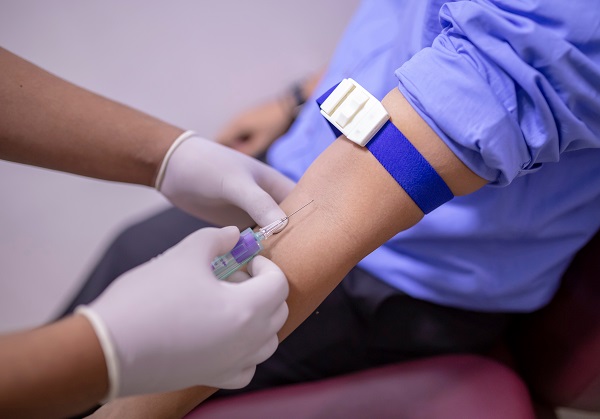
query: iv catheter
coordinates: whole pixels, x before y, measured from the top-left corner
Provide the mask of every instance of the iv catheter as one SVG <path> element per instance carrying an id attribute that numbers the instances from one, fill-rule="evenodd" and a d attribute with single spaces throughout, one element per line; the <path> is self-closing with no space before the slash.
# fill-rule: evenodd
<path id="1" fill-rule="evenodd" d="M 312 200 L 292 213 L 254 232 L 252 228 L 248 228 L 241 233 L 239 240 L 231 251 L 214 259 L 211 264 L 214 275 L 223 280 L 235 272 L 247 263 L 263 249 L 261 242 L 266 239 L 279 232 L 285 227 L 289 218 L 313 202 Z"/>

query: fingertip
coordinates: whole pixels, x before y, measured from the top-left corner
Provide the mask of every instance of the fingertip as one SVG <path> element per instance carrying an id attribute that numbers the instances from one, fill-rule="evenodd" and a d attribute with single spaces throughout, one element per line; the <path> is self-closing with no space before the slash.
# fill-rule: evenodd
<path id="1" fill-rule="evenodd" d="M 284 230 L 287 227 L 289 220 L 288 216 L 284 217 L 284 220 L 274 232 L 273 234 L 277 234 Z"/>
<path id="2" fill-rule="evenodd" d="M 260 226 L 263 227 L 275 221 L 286 217 L 285 213 L 279 206 L 269 192 L 256 183 L 250 181 L 248 182 L 238 182 L 235 189 L 236 193 L 230 196 L 231 201 L 248 213 L 253 220 Z"/>
<path id="3" fill-rule="evenodd" d="M 245 387 L 250 383 L 256 371 L 256 365 L 252 365 L 251 367 L 246 368 L 234 377 L 220 384 L 220 388 L 229 390 L 238 389 Z"/>
<path id="4" fill-rule="evenodd" d="M 257 287 L 265 287 L 270 291 L 269 295 L 275 292 L 275 297 L 279 300 L 285 300 L 289 293 L 289 285 L 286 277 L 283 271 L 273 262 L 263 256 L 258 255 L 249 263 L 248 270 L 254 279 L 251 283 L 255 283 Z"/>
<path id="5" fill-rule="evenodd" d="M 278 228 L 277 233 L 281 232 L 287 225 L 288 219 L 286 214 L 273 200 L 273 204 L 263 213 L 262 217 L 266 222 L 258 224 L 264 227 L 278 220 L 285 219 L 284 223 Z"/>
<path id="6" fill-rule="evenodd" d="M 219 238 L 218 242 L 223 246 L 229 250 L 235 246 L 240 237 L 240 231 L 238 227 L 234 226 L 227 226 L 216 229 L 216 233 Z"/>
<path id="7" fill-rule="evenodd" d="M 238 227 L 236 226 L 225 226 L 220 229 L 224 234 L 228 235 L 235 236 L 239 237 L 240 231 Z"/>
<path id="8" fill-rule="evenodd" d="M 261 255 L 257 255 L 249 262 L 248 267 L 248 272 L 253 276 L 263 274 L 272 271 L 282 273 L 281 269 L 273 262 L 267 258 Z"/>
<path id="9" fill-rule="evenodd" d="M 239 283 L 244 282 L 250 278 L 249 274 L 240 270 L 235 272 L 226 278 L 226 281 L 232 283 Z"/>
<path id="10" fill-rule="evenodd" d="M 194 234 L 195 251 L 198 252 L 198 258 L 207 258 L 211 260 L 215 257 L 229 252 L 235 245 L 239 239 L 240 235 L 239 229 L 235 226 L 229 226 L 221 228 L 204 228 L 195 233 Z"/>
<path id="11" fill-rule="evenodd" d="M 257 354 L 257 365 L 265 361 L 271 357 L 276 351 L 279 345 L 279 338 L 275 335 L 269 339 L 263 346 Z"/>
<path id="12" fill-rule="evenodd" d="M 231 250 L 236 244 L 240 238 L 240 229 L 236 226 L 228 226 L 220 228 L 220 232 L 222 235 L 223 240 L 222 245 L 224 249 L 224 252 Z"/>
<path id="13" fill-rule="evenodd" d="M 278 326 L 278 330 L 284 325 L 289 315 L 289 307 L 285 301 L 276 311 L 276 313 L 273 317 L 275 325 Z"/>

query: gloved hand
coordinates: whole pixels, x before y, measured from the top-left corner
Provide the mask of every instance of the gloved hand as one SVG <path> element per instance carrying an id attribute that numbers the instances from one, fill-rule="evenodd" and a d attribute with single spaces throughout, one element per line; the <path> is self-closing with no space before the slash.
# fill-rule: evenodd
<path id="1" fill-rule="evenodd" d="M 180 136 L 173 144 L 167 154 L 157 177 L 156 188 L 176 206 L 189 213 L 218 225 L 230 225 L 247 226 L 252 224 L 252 219 L 261 227 L 286 216 L 276 203 L 283 200 L 293 187 L 294 183 L 289 179 L 272 168 L 241 153 L 214 142 L 199 137 L 189 130 Z"/>
<path id="2" fill-rule="evenodd" d="M 85 315 L 92 324 L 100 341 L 106 358 L 110 384 L 109 398 L 145 393 L 170 391 L 196 385 L 206 385 L 225 389 L 241 388 L 249 383 L 254 374 L 256 365 L 272 355 L 278 344 L 277 334 L 287 318 L 288 310 L 285 300 L 288 294 L 288 283 L 282 271 L 272 262 L 261 256 L 254 258 L 248 266 L 253 279 L 239 283 L 220 281 L 213 275 L 210 264 L 213 258 L 231 250 L 239 238 L 239 230 L 233 226 L 221 229 L 206 228 L 193 233 L 180 243 L 156 258 L 122 275 L 100 296 L 88 306 L 79 306 L 75 312 Z"/>

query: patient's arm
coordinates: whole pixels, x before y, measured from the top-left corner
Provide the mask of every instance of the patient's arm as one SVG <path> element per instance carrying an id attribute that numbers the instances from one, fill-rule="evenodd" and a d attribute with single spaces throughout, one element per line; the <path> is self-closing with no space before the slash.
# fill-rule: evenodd
<path id="1" fill-rule="evenodd" d="M 341 280 L 345 274 L 363 258 L 397 233 L 414 225 L 423 217 L 423 213 L 369 151 L 341 137 L 333 143 L 309 168 L 294 190 L 281 205 L 287 214 L 314 198 L 315 202 L 296 214 L 283 234 L 270 242 L 267 255 L 283 269 L 290 283 L 290 295 L 288 299 L 290 314 L 287 322 L 280 333 L 282 339 L 308 317 Z M 471 172 L 445 145 L 411 107 L 398 90 L 393 90 L 383 101 L 393 121 L 437 170 L 456 195 L 469 193 L 484 185 L 485 181 Z"/>
<path id="2" fill-rule="evenodd" d="M 289 335 L 325 298 L 357 262 L 397 233 L 414 225 L 424 216 L 422 212 L 368 150 L 341 138 L 333 143 L 310 167 L 292 192 L 281 205 L 288 214 L 314 198 L 314 202 L 294 216 L 283 233 L 265 242 L 268 256 L 284 270 L 290 283 L 290 294 L 288 300 L 290 315 L 280 334 L 281 340 Z M 478 189 L 487 182 L 472 173 L 446 146 L 412 108 L 398 90 L 394 89 L 383 101 L 395 124 L 435 168 L 456 195 L 464 195 Z M 135 409 L 143 418 L 151 412 L 156 417 L 180 417 L 212 393 L 214 389 L 198 387 L 175 394 L 134 398 L 126 401 L 129 414 Z"/>

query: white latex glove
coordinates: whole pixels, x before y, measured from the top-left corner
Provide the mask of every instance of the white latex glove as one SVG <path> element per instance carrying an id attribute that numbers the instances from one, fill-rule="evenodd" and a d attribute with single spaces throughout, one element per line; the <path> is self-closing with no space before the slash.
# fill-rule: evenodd
<path id="1" fill-rule="evenodd" d="M 219 225 L 235 224 L 239 226 L 247 226 L 251 224 L 251 217 L 259 226 L 265 226 L 279 218 L 285 217 L 285 213 L 276 204 L 282 201 L 295 185 L 291 180 L 267 165 L 257 160 L 222 145 L 199 137 L 189 130 L 175 141 L 165 156 L 157 177 L 156 188 L 176 206 L 193 215 Z"/>
<path id="2" fill-rule="evenodd" d="M 221 229 L 206 228 L 193 233 L 177 245 L 156 258 L 124 274 L 112 283 L 104 293 L 88 306 L 79 306 L 77 312 L 85 315 L 92 324 L 104 351 L 109 374 L 110 388 L 107 400 L 117 397 L 145 393 L 170 391 L 196 385 L 204 385 L 227 389 L 240 388 L 248 384 L 253 376 L 257 364 L 264 361 L 273 354 L 278 345 L 277 333 L 287 319 L 288 309 L 285 300 L 288 294 L 288 283 L 282 271 L 272 262 L 259 255 L 248 264 L 253 279 L 239 283 L 220 281 L 212 274 L 211 265 L 212 259 L 231 250 L 239 238 L 239 231 L 235 226 Z"/>

